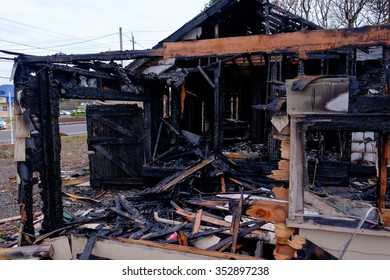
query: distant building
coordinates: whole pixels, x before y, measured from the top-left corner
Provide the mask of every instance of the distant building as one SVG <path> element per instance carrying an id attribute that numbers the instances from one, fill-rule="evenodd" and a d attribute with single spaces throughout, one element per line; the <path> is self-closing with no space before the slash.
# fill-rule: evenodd
<path id="1" fill-rule="evenodd" d="M 7 119 L 9 119 L 10 115 L 10 111 L 13 107 L 14 101 L 14 86 L 12 85 L 0 85 L 0 117 Z M 11 99 L 9 102 L 9 97 L 11 97 Z M 11 102 L 11 109 L 9 107 Z M 11 112 L 12 114 L 13 116 L 13 112 Z"/>

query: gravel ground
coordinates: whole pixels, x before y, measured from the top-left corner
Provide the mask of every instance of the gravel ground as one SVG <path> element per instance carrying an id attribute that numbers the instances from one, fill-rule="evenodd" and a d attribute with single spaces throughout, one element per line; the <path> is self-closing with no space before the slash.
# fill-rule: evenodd
<path id="1" fill-rule="evenodd" d="M 17 201 L 17 197 L 18 191 L 16 180 L 16 163 L 13 161 L 14 149 L 13 145 L 9 144 L 10 145 L 1 145 L 0 148 L 0 205 L 0 219 L 4 218 L 8 218 L 13 216 L 18 215 L 19 209 Z"/>
<path id="2" fill-rule="evenodd" d="M 15 217 L 19 215 L 18 194 L 18 188 L 16 180 L 16 164 L 13 160 L 14 150 L 14 145 L 0 145 L 0 219 Z M 79 173 L 84 172 L 88 169 L 88 161 L 86 136 L 75 136 L 71 137 L 68 136 L 62 137 L 61 170 L 66 173 L 75 172 Z M 11 234 L 17 232 L 19 223 L 19 221 L 9 222 L 11 223 L 0 224 L 0 238 Z M 64 192 L 75 193 L 81 195 L 85 192 L 89 192 L 91 188 L 87 187 L 78 187 L 70 186 L 62 188 Z M 39 188 L 33 188 L 34 208 L 34 212 L 40 212 L 42 204 L 39 193 Z M 68 208 L 71 211 L 75 211 L 79 208 L 89 207 L 83 203 L 72 201 L 64 200 L 64 208 Z"/>

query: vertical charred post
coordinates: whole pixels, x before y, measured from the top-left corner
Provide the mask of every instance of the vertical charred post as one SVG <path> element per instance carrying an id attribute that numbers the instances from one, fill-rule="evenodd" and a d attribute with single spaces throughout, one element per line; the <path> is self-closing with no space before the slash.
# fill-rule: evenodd
<path id="1" fill-rule="evenodd" d="M 43 233 L 52 231 L 59 228 L 63 225 L 63 217 L 60 164 L 61 144 L 58 119 L 59 117 L 59 104 L 60 92 L 54 84 L 51 71 L 47 69 L 42 69 L 38 74 L 38 92 L 40 100 L 41 138 L 42 136 L 42 167 L 40 171 L 41 176 L 40 180 L 41 196 L 43 203 L 43 211 L 45 218 L 43 222 L 42 229 Z"/>
<path id="2" fill-rule="evenodd" d="M 33 188 L 32 169 L 32 162 L 31 157 L 28 153 L 33 149 L 28 148 L 32 146 L 31 141 L 26 141 L 26 156 L 24 161 L 20 160 L 17 161 L 18 187 L 19 188 L 18 201 L 20 209 L 21 221 L 21 231 L 22 235 L 20 239 L 21 243 L 20 245 L 26 245 L 30 244 L 34 241 L 32 237 L 35 233 L 33 225 L 33 199 L 32 192 Z M 25 102 L 29 103 L 29 92 L 25 89 L 29 87 L 29 69 L 20 63 L 16 70 L 14 79 L 15 91 L 20 99 L 17 101 L 20 106 L 24 108 Z M 26 111 L 24 115 L 28 116 L 29 111 Z"/>
<path id="3" fill-rule="evenodd" d="M 222 128 L 221 130 L 222 125 L 221 121 L 222 115 L 222 90 L 221 79 L 222 63 L 220 60 L 218 66 L 214 71 L 214 82 L 215 86 L 214 91 L 214 133 L 213 137 L 214 145 L 214 152 L 217 156 L 218 155 L 222 148 L 223 141 Z"/>

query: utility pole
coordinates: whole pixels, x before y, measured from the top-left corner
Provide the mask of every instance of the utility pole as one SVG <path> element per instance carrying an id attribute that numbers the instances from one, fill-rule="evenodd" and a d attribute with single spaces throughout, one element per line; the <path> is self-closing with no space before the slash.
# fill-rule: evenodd
<path id="1" fill-rule="evenodd" d="M 132 46 L 132 50 L 135 50 L 135 40 L 134 39 L 133 32 L 131 32 L 131 36 Z"/>
<path id="2" fill-rule="evenodd" d="M 122 29 L 120 26 L 119 31 L 120 45 L 120 50 L 123 51 L 123 42 L 122 33 Z"/>
<path id="3" fill-rule="evenodd" d="M 14 144 L 14 139 L 13 122 L 12 106 L 11 97 L 11 93 L 9 90 L 8 95 L 8 101 L 9 107 L 8 105 L 9 112 L 10 124 L 11 124 L 10 128 L 11 132 L 11 144 Z"/>
<path id="4" fill-rule="evenodd" d="M 123 44 L 122 31 L 122 27 L 120 27 L 119 30 L 120 44 L 120 51 L 123 51 Z M 121 62 L 123 68 L 123 59 Z"/>

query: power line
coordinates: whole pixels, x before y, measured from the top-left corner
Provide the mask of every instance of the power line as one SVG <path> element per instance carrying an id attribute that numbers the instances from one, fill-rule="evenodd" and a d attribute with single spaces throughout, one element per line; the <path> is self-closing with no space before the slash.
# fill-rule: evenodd
<path id="1" fill-rule="evenodd" d="M 46 48 L 34 46 L 27 44 L 20 43 L 12 41 L 1 39 L 0 40 L 1 41 L 6 42 L 12 44 L 23 46 L 29 47 L 31 48 L 44 50 L 55 51 L 56 53 L 56 50 L 54 50 Z"/>
<path id="2" fill-rule="evenodd" d="M 135 41 L 133 40 L 135 39 L 131 38 L 125 34 L 122 34 L 129 39 L 130 39 L 130 41 L 140 46 L 141 48 L 146 49 L 146 48 Z"/>
<path id="3" fill-rule="evenodd" d="M 115 35 L 119 34 L 117 33 L 113 33 L 111 34 L 105 35 L 91 39 L 86 40 L 78 42 L 70 43 L 61 45 L 51 46 L 49 47 L 52 48 L 62 47 L 74 45 L 81 44 L 97 40 L 101 39 Z"/>
<path id="4" fill-rule="evenodd" d="M 9 22 L 18 24 L 24 26 L 39 30 L 41 30 L 50 33 L 54 34 L 59 35 L 70 38 L 76 38 L 76 37 L 66 34 L 65 34 L 58 32 L 47 29 L 40 27 L 28 24 L 23 23 L 18 21 L 13 20 L 1 17 L 0 16 L 0 20 L 1 20 Z M 16 28 L 18 28 L 17 26 Z"/>

